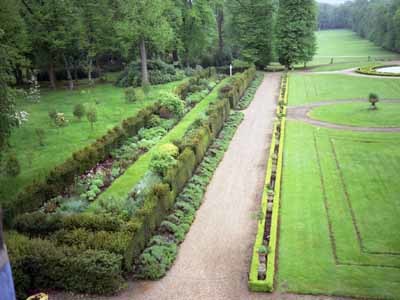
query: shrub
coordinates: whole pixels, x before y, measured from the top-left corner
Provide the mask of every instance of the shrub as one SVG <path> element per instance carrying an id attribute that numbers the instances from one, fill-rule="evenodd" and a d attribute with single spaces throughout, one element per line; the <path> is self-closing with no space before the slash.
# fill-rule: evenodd
<path id="1" fill-rule="evenodd" d="M 377 110 L 376 103 L 379 102 L 379 97 L 378 95 L 374 93 L 370 93 L 369 96 L 369 101 L 371 104 L 371 109 L 375 110 L 376 108 Z"/>
<path id="2" fill-rule="evenodd" d="M 83 116 L 84 117 L 86 112 L 85 107 L 82 103 L 79 103 L 75 105 L 73 111 L 73 115 L 79 119 L 80 120 L 81 120 Z"/>
<path id="3" fill-rule="evenodd" d="M 125 89 L 125 98 L 127 103 L 130 103 L 142 101 L 145 99 L 145 93 L 143 89 L 141 88 L 139 88 L 129 87 Z"/>
<path id="4" fill-rule="evenodd" d="M 35 133 L 38 139 L 38 142 L 40 146 L 44 146 L 45 130 L 42 128 L 36 128 L 35 131 Z"/>
<path id="5" fill-rule="evenodd" d="M 55 119 L 57 115 L 57 110 L 54 108 L 53 108 L 48 111 L 48 115 L 51 121 L 54 122 L 55 122 Z"/>
<path id="6" fill-rule="evenodd" d="M 161 117 L 164 117 L 169 118 L 172 116 L 179 118 L 183 116 L 185 105 L 184 107 L 184 103 L 179 97 L 172 93 L 165 92 L 160 94 L 160 113 Z M 161 112 L 163 112 L 163 115 L 161 115 Z"/>
<path id="7" fill-rule="evenodd" d="M 163 176 L 169 168 L 173 167 L 177 164 L 177 160 L 172 155 L 167 152 L 157 152 L 152 156 L 150 164 L 150 170 L 151 170 L 158 174 Z"/>
<path id="8" fill-rule="evenodd" d="M 37 289 L 62 289 L 67 291 L 100 294 L 109 294 L 115 292 L 120 289 L 123 280 L 121 267 L 122 257 L 105 251 L 98 251 L 92 250 L 80 251 L 67 247 L 58 247 L 48 240 L 37 239 L 30 239 L 24 236 L 11 232 L 6 235 L 6 241 L 8 246 L 11 265 L 12 265 L 17 293 L 19 298 L 26 297 L 26 290 Z"/>
<path id="9" fill-rule="evenodd" d="M 162 239 L 159 239 L 154 241 L 152 246 L 148 248 L 140 255 L 139 260 L 139 276 L 145 278 L 155 280 L 163 277 L 168 270 L 171 266 L 177 254 L 177 246 Z"/>
<path id="10" fill-rule="evenodd" d="M 93 105 L 91 105 L 88 109 L 86 113 L 86 116 L 91 125 L 91 129 L 93 130 L 93 126 L 96 121 L 97 123 L 97 110 L 95 106 Z"/>
<path id="11" fill-rule="evenodd" d="M 7 176 L 15 177 L 19 175 L 20 173 L 20 165 L 18 160 L 15 154 L 13 153 L 6 158 L 4 170 Z"/>

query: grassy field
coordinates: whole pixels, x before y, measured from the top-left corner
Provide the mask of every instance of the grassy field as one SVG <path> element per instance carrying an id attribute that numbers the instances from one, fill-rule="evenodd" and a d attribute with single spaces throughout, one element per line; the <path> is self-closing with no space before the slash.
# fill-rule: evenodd
<path id="1" fill-rule="evenodd" d="M 48 173 L 54 166 L 63 162 L 75 151 L 87 146 L 100 136 L 106 133 L 108 129 L 112 128 L 120 123 L 123 119 L 136 114 L 139 110 L 157 100 L 157 93 L 163 90 L 172 90 L 179 82 L 152 87 L 149 93 L 148 100 L 138 103 L 126 104 L 124 96 L 124 89 L 115 87 L 111 84 L 96 85 L 92 88 L 77 89 L 73 91 L 63 90 L 43 92 L 40 103 L 31 104 L 24 99 L 19 99 L 17 104 L 18 110 L 23 110 L 29 112 L 29 120 L 20 127 L 14 130 L 11 137 L 11 145 L 17 156 L 21 166 L 21 174 L 15 178 L 3 176 L 0 179 L 0 202 L 9 200 L 34 179 L 38 179 Z M 96 104 L 98 119 L 92 131 L 89 121 L 85 118 L 80 121 L 73 117 L 73 108 L 76 103 Z M 59 112 L 63 112 L 69 121 L 69 126 L 57 130 L 50 120 L 48 113 L 51 109 L 55 109 Z M 35 131 L 38 127 L 45 130 L 45 146 L 40 146 Z"/>
<path id="2" fill-rule="evenodd" d="M 377 103 L 378 109 L 376 110 L 371 110 L 368 102 L 364 103 L 347 103 L 323 106 L 313 109 L 309 114 L 309 116 L 317 120 L 326 121 L 333 123 L 346 125 L 368 127 L 400 127 L 400 103 Z"/>
<path id="3" fill-rule="evenodd" d="M 347 68 L 357 67 L 360 63 L 367 64 L 369 59 L 373 61 L 382 59 L 385 60 L 400 58 L 398 54 L 385 50 L 375 45 L 371 42 L 358 36 L 357 34 L 349 30 L 323 30 L 316 33 L 318 49 L 316 55 L 313 60 L 309 65 L 323 65 L 330 64 L 332 57 L 334 65 L 315 69 L 321 71 L 346 69 Z"/>
<path id="4" fill-rule="evenodd" d="M 400 226 L 400 201 L 398 196 L 400 192 L 397 175 L 400 169 L 400 154 L 397 150 L 400 145 L 400 134 L 390 134 L 355 133 L 316 128 L 297 121 L 288 121 L 284 158 L 279 256 L 278 290 L 302 293 L 342 295 L 386 299 L 397 299 L 400 294 L 400 237 L 397 233 Z"/>
<path id="5" fill-rule="evenodd" d="M 352 76 L 336 74 L 326 74 L 320 75 L 306 74 L 290 74 L 289 94 L 290 98 L 289 105 L 298 105 L 320 101 L 325 101 L 342 99 L 367 98 L 370 92 L 378 94 L 381 98 L 394 99 L 400 98 L 400 80 L 388 78 L 378 80 L 374 78 Z"/>

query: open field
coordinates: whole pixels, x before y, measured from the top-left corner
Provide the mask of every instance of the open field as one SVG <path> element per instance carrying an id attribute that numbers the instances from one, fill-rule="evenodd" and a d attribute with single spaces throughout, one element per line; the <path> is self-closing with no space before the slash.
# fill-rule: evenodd
<path id="1" fill-rule="evenodd" d="M 398 54 L 385 50 L 375 45 L 371 42 L 358 36 L 357 34 L 349 30 L 323 30 L 316 33 L 317 42 L 318 48 L 317 53 L 313 60 L 309 65 L 311 66 L 322 65 L 328 65 L 324 67 L 315 68 L 314 71 L 320 71 L 337 70 L 355 67 L 366 64 L 370 64 L 369 60 L 373 61 L 378 60 L 392 60 L 400 57 Z M 333 65 L 329 65 L 331 63 L 331 59 L 333 59 Z"/>
<path id="2" fill-rule="evenodd" d="M 381 134 L 345 132 L 318 128 L 296 121 L 288 121 L 283 177 L 279 261 L 279 287 L 280 291 L 394 299 L 400 294 L 400 237 L 396 233 L 399 226 L 399 193 L 397 175 L 399 168 L 400 155 L 397 150 L 400 144 L 400 134 Z"/>
<path id="3" fill-rule="evenodd" d="M 44 92 L 39 103 L 29 103 L 24 99 L 18 99 L 17 108 L 29 112 L 29 121 L 13 131 L 10 142 L 21 164 L 21 173 L 15 178 L 2 176 L 0 180 L 0 201 L 5 201 L 16 195 L 21 188 L 28 184 L 34 179 L 39 179 L 55 166 L 65 161 L 74 152 L 90 144 L 126 118 L 134 115 L 141 109 L 157 100 L 156 94 L 164 90 L 171 90 L 180 83 L 177 82 L 152 87 L 146 101 L 137 103 L 125 103 L 124 89 L 116 87 L 110 84 L 97 85 L 93 88 L 79 89 L 73 91 L 61 90 Z M 87 105 L 96 103 L 97 119 L 92 131 L 90 124 L 85 117 L 80 121 L 73 117 L 73 108 L 78 102 Z M 53 109 L 66 114 L 66 118 L 69 122 L 68 126 L 58 129 L 51 122 L 47 112 Z M 44 146 L 40 146 L 35 131 L 39 127 L 45 131 Z"/>
<path id="4" fill-rule="evenodd" d="M 313 74 L 295 73 L 290 76 L 289 92 L 290 98 L 289 105 L 298 105 L 320 101 L 324 101 L 346 99 L 367 99 L 369 93 L 374 93 L 379 94 L 380 98 L 393 99 L 399 98 L 400 92 L 400 81 L 397 79 L 381 79 L 351 76 L 338 74 Z"/>
<path id="5" fill-rule="evenodd" d="M 391 103 L 383 102 L 377 104 L 378 108 L 377 110 L 371 110 L 368 102 L 363 103 L 347 103 L 331 105 L 326 105 L 315 108 L 310 111 L 309 115 L 311 118 L 332 123 L 346 125 L 366 127 L 400 127 L 400 103 Z"/>

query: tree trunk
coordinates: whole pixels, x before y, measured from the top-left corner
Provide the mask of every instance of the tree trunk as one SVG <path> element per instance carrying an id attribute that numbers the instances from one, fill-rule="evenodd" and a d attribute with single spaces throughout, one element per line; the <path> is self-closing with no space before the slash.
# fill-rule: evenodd
<path id="1" fill-rule="evenodd" d="M 217 9 L 217 17 L 216 15 L 217 21 L 218 38 L 219 42 L 218 44 L 219 48 L 219 51 L 222 55 L 224 46 L 223 33 L 224 16 L 224 12 L 222 7 Z"/>
<path id="2" fill-rule="evenodd" d="M 76 60 L 74 62 L 74 71 L 73 69 L 74 76 L 74 80 L 77 81 L 78 81 L 78 74 L 79 62 L 80 61 Z"/>
<path id="3" fill-rule="evenodd" d="M 23 75 L 20 65 L 16 65 L 14 72 L 15 74 L 16 84 L 18 85 L 22 85 L 23 83 Z"/>
<path id="4" fill-rule="evenodd" d="M 140 47 L 141 63 L 142 84 L 142 85 L 146 85 L 149 84 L 149 80 L 147 64 L 147 55 L 145 43 L 145 39 L 144 41 L 143 37 L 140 43 Z"/>
<path id="5" fill-rule="evenodd" d="M 69 89 L 72 90 L 74 89 L 74 82 L 72 77 L 70 65 L 67 58 L 66 58 L 65 54 L 63 54 L 63 58 L 65 66 L 65 68 L 67 73 L 67 77 L 69 84 Z"/>
<path id="6" fill-rule="evenodd" d="M 88 67 L 88 79 L 91 84 L 92 82 L 92 75 L 93 59 L 91 58 L 89 58 Z"/>
<path id="7" fill-rule="evenodd" d="M 179 60 L 178 50 L 176 49 L 174 49 L 172 53 L 173 59 L 174 62 L 180 61 Z"/>
<path id="8" fill-rule="evenodd" d="M 50 82 L 50 85 L 52 89 L 56 89 L 56 77 L 55 73 L 54 66 L 53 58 L 50 58 L 50 61 L 48 67 L 48 74 Z"/>

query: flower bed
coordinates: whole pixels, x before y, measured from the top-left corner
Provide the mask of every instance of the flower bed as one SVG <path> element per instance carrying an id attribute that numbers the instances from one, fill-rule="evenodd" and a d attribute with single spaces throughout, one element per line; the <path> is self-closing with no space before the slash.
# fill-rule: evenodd
<path id="1" fill-rule="evenodd" d="M 381 66 L 383 65 L 379 65 L 377 66 L 371 66 L 361 67 L 356 70 L 357 73 L 361 74 L 370 75 L 381 76 L 396 77 L 400 77 L 400 74 L 398 73 L 381 72 L 377 70 L 378 68 L 387 67 L 397 67 L 397 65 L 389 65 Z"/>
<path id="2" fill-rule="evenodd" d="M 286 109 L 287 101 L 288 83 L 286 73 L 282 79 L 279 103 L 277 110 L 278 122 L 275 124 L 272 137 L 268 162 L 264 189 L 261 202 L 261 207 L 259 215 L 258 229 L 254 246 L 248 282 L 250 290 L 257 292 L 269 292 L 273 290 L 273 286 L 275 273 L 275 264 L 277 248 L 280 193 L 282 167 Z"/>
<path id="3" fill-rule="evenodd" d="M 42 211 L 20 215 L 14 222 L 14 229 L 20 233 L 10 233 L 7 243 L 11 243 L 10 258 L 13 263 L 14 273 L 19 274 L 21 282 L 17 288 L 20 294 L 31 289 L 52 287 L 71 291 L 95 293 L 110 293 L 119 289 L 124 274 L 131 272 L 136 258 L 140 255 L 161 223 L 174 205 L 177 196 L 182 190 L 203 158 L 209 146 L 218 134 L 229 114 L 230 102 L 220 90 L 223 85 L 232 82 L 227 78 L 223 83 L 195 107 L 156 145 L 138 159 L 132 166 L 136 177 L 131 179 L 130 168 L 109 187 L 85 213 L 67 215 L 60 213 L 47 214 Z M 86 288 L 80 284 L 81 280 L 69 281 L 57 274 L 61 273 L 68 277 L 74 278 L 74 272 L 84 272 L 73 267 L 80 262 L 68 263 L 78 253 L 82 253 L 85 260 L 82 264 L 91 272 L 84 281 Z M 252 78 L 252 72 L 246 72 L 236 78 L 232 89 L 237 91 L 237 96 L 242 94 L 243 87 L 248 85 Z M 122 179 L 126 180 L 124 194 L 117 199 L 109 198 L 103 195 L 115 191 L 122 192 L 113 186 Z M 13 249 L 34 249 L 36 244 L 43 248 L 53 248 L 48 257 L 45 252 L 29 250 L 22 252 Z M 114 279 L 108 284 L 103 283 L 108 278 L 107 271 Z M 24 268 L 31 261 L 35 261 L 35 267 Z M 34 276 L 47 279 L 36 281 Z M 53 272 L 53 267 L 57 267 L 57 272 Z M 184 210 L 184 206 L 177 205 Z M 91 255 L 94 259 L 87 259 Z M 66 263 L 60 265 L 59 261 Z"/>

